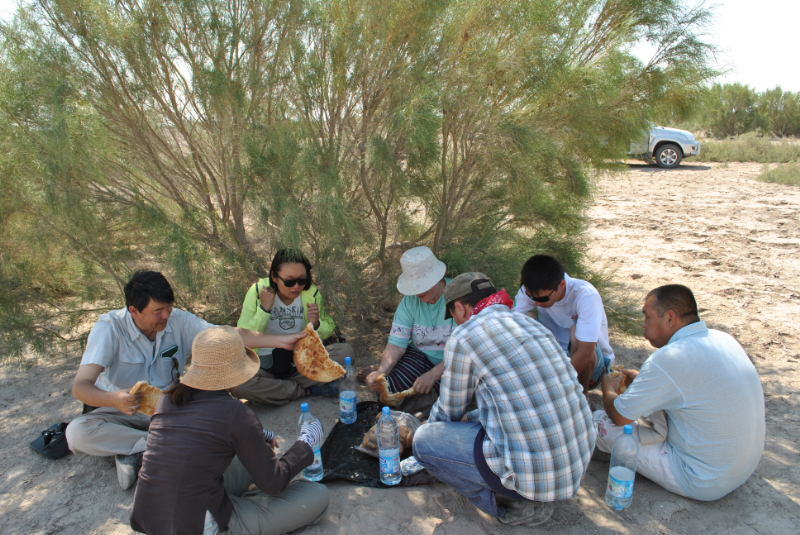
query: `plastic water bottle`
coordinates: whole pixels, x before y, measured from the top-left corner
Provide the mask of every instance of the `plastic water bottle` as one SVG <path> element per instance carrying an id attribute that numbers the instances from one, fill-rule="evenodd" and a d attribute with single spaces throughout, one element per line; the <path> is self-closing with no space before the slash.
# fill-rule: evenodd
<path id="1" fill-rule="evenodd" d="M 309 481 L 318 481 L 322 479 L 323 475 L 323 468 L 320 451 L 320 443 L 315 443 L 312 447 L 314 455 L 314 461 L 310 466 L 302 471 L 302 474 L 305 479 Z M 298 423 L 298 436 L 300 435 L 303 425 L 314 420 L 314 416 L 310 413 L 308 403 L 301 403 L 301 414 Z"/>
<path id="2" fill-rule="evenodd" d="M 356 403 L 357 399 L 356 386 L 356 375 L 352 366 L 350 357 L 345 357 L 345 366 L 346 374 L 342 379 L 340 385 L 340 407 L 339 420 L 345 424 L 351 424 L 356 421 L 357 413 Z"/>
<path id="3" fill-rule="evenodd" d="M 382 412 L 382 416 L 378 422 L 377 433 L 377 437 L 380 461 L 380 478 L 382 483 L 389 486 L 397 485 L 401 481 L 402 475 L 400 465 L 399 434 L 398 426 L 391 414 L 389 407 L 383 407 Z"/>
<path id="4" fill-rule="evenodd" d="M 608 482 L 605 497 L 607 505 L 618 511 L 630 506 L 632 502 L 633 490 L 639 446 L 632 434 L 632 425 L 625 425 L 623 434 L 616 438 L 612 446 Z"/>

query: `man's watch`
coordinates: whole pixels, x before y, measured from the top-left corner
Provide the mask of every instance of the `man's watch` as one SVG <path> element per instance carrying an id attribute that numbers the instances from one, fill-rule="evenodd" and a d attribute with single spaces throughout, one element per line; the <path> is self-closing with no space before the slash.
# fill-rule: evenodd
<path id="1" fill-rule="evenodd" d="M 271 308 L 270 310 L 264 309 L 265 308 L 261 305 L 259 305 L 259 308 L 261 308 L 261 310 L 268 314 L 271 314 Z"/>

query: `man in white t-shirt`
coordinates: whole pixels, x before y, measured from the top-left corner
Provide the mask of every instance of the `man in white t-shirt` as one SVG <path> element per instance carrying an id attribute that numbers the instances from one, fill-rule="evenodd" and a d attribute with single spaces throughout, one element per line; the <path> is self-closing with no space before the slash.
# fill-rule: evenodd
<path id="1" fill-rule="evenodd" d="M 614 359 L 614 354 L 609 342 L 607 319 L 599 292 L 589 282 L 569 277 L 558 260 L 549 255 L 535 255 L 526 261 L 521 272 L 522 285 L 516 297 L 514 311 L 535 318 L 551 331 L 569 357 L 584 391 L 597 387 Z"/>

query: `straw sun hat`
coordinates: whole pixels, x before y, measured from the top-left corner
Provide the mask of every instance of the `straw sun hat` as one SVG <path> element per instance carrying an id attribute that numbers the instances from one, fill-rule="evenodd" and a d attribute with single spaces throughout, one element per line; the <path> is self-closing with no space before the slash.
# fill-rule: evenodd
<path id="1" fill-rule="evenodd" d="M 407 250 L 402 256 L 400 261 L 403 273 L 398 277 L 397 288 L 402 295 L 416 295 L 421 294 L 429 290 L 444 277 L 446 270 L 446 265 L 437 259 L 428 247 L 422 246 Z"/>
<path id="2" fill-rule="evenodd" d="M 181 383 L 196 389 L 208 391 L 224 390 L 241 385 L 253 377 L 259 369 L 260 361 L 255 352 L 245 347 L 239 333 L 231 326 L 215 326 L 202 331 L 194 339 L 192 345 L 192 361 L 191 365 L 180 379 Z"/>

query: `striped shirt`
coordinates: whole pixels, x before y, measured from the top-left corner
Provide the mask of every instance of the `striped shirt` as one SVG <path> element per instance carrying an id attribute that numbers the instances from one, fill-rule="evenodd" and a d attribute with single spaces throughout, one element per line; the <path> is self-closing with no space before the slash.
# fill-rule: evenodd
<path id="1" fill-rule="evenodd" d="M 568 358 L 550 331 L 532 318 L 513 312 L 504 305 L 494 305 L 484 310 L 454 330 L 444 350 L 445 369 L 441 382 L 440 397 L 430 412 L 429 422 L 461 420 L 474 395 L 479 408 L 467 414 L 468 421 L 479 421 L 487 433 L 482 448 L 488 466 L 500 479 L 503 486 L 535 501 L 553 501 L 572 497 L 577 491 L 590 460 L 596 437 L 590 408 Z"/>

